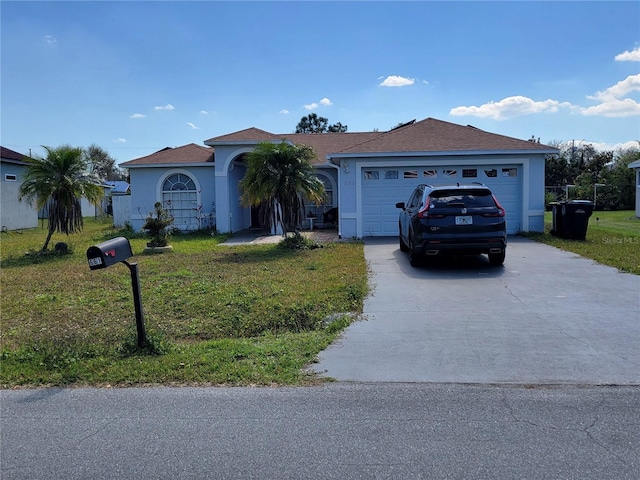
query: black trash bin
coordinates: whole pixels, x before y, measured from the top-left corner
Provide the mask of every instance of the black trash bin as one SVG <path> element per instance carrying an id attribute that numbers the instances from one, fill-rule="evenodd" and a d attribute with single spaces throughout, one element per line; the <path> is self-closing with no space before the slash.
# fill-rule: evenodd
<path id="1" fill-rule="evenodd" d="M 568 239 L 585 240 L 586 236 L 589 218 L 592 215 L 594 206 L 593 202 L 586 200 L 573 200 L 562 205 L 563 215 L 563 237 Z"/>
<path id="2" fill-rule="evenodd" d="M 552 228 L 550 232 L 551 234 L 556 236 L 563 237 L 564 235 L 564 209 L 561 207 L 567 202 L 550 202 L 549 204 L 552 209 Z"/>

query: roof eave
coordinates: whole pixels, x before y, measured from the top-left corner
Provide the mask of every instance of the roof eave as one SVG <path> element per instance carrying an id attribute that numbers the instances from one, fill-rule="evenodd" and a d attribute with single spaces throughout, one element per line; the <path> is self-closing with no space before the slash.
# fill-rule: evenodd
<path id="1" fill-rule="evenodd" d="M 637 161 L 631 162 L 628 166 L 628 168 L 640 168 L 640 160 L 635 160 Z"/>
<path id="2" fill-rule="evenodd" d="M 558 149 L 551 148 L 547 149 L 523 150 L 514 149 L 508 150 L 460 150 L 438 151 L 424 151 L 394 152 L 340 153 L 332 153 L 327 155 L 328 160 L 332 162 L 337 159 L 344 158 L 371 158 L 394 157 L 445 156 L 449 156 L 472 155 L 476 156 L 481 155 L 511 155 L 552 154 L 559 153 Z"/>
<path id="3" fill-rule="evenodd" d="M 2 156 L 1 161 L 4 163 L 8 163 L 16 165 L 25 166 L 31 165 L 28 161 L 12 159 L 3 157 Z"/>
<path id="4" fill-rule="evenodd" d="M 207 145 L 212 147 L 219 146 L 255 146 L 261 143 L 265 142 L 276 143 L 280 143 L 283 141 L 293 144 L 289 139 L 283 137 L 283 138 L 274 139 L 248 140 L 236 140 L 214 141 L 209 140 L 204 142 L 206 146 Z"/>
<path id="5" fill-rule="evenodd" d="M 211 167 L 215 166 L 215 162 L 205 162 L 183 163 L 151 163 L 127 164 L 126 162 L 119 165 L 122 168 L 132 169 L 133 168 L 170 168 L 193 167 Z"/>

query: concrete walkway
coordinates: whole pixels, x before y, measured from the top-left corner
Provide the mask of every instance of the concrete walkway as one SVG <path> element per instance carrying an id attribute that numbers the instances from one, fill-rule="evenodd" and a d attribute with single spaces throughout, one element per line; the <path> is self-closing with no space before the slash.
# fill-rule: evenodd
<path id="1" fill-rule="evenodd" d="M 220 244 L 229 246 L 253 244 L 265 244 L 278 243 L 283 239 L 283 235 L 272 235 L 263 230 L 244 230 L 239 232 L 235 232 L 231 238 Z M 327 243 L 336 242 L 340 240 L 336 231 L 328 229 L 322 230 L 302 231 L 301 234 L 314 240 L 320 243 Z"/>

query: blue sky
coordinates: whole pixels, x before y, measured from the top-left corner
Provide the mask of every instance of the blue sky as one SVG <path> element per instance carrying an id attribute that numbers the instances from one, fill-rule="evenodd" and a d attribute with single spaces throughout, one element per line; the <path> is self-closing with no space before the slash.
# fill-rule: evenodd
<path id="1" fill-rule="evenodd" d="M 349 131 L 387 130 L 402 122 L 431 117 L 522 139 L 539 138 L 542 142 L 569 141 L 591 143 L 599 149 L 613 149 L 640 140 L 640 2 L 213 2 L 10 2 L 0 2 L 1 28 L 1 144 L 22 153 L 42 154 L 41 145 L 102 146 L 120 163 L 171 146 L 179 146 L 254 126 L 275 133 L 293 132 L 300 118 L 312 112 L 348 126 Z"/>

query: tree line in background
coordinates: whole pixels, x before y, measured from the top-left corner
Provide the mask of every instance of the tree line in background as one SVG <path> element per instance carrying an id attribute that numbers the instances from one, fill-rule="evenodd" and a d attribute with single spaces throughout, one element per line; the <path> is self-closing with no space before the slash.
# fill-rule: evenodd
<path id="1" fill-rule="evenodd" d="M 594 201 L 598 210 L 618 210 L 633 209 L 635 205 L 635 173 L 633 169 L 628 168 L 629 164 L 640 159 L 640 146 L 617 151 L 598 151 L 590 144 L 570 142 L 552 142 L 551 145 L 559 149 L 559 154 L 546 156 L 545 167 L 546 202 L 567 199 L 584 199 Z"/>
<path id="2" fill-rule="evenodd" d="M 90 173 L 94 174 L 102 180 L 114 181 L 123 180 L 129 180 L 126 172 L 119 168 L 116 164 L 116 160 L 104 149 L 97 145 L 93 144 L 82 150 L 82 155 Z"/>

